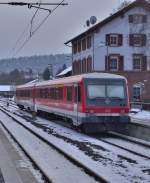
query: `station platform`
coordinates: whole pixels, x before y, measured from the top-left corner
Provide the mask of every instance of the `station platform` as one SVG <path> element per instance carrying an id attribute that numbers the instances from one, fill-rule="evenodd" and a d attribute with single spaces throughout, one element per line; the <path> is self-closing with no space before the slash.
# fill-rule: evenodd
<path id="1" fill-rule="evenodd" d="M 150 128 L 150 111 L 141 110 L 137 109 L 132 109 L 131 112 L 130 116 L 131 118 L 131 123 L 137 124 L 138 125 L 142 125 L 148 128 Z"/>
<path id="2" fill-rule="evenodd" d="M 35 183 L 39 182 L 35 178 L 31 172 L 28 167 L 20 165 L 24 163 L 25 164 L 24 160 L 22 160 L 22 158 L 17 150 L 8 139 L 1 127 L 0 125 L 0 183 Z"/>

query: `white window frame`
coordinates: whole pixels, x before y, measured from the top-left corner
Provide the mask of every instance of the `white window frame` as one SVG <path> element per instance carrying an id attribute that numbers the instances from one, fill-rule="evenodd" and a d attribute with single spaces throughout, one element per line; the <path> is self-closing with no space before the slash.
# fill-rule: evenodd
<path id="1" fill-rule="evenodd" d="M 119 67 L 119 57 L 117 56 L 110 56 L 109 63 L 110 71 L 118 71 Z M 111 68 L 111 62 L 112 60 L 116 60 L 117 62 L 117 68 Z"/>
<path id="2" fill-rule="evenodd" d="M 118 46 L 119 36 L 117 34 L 110 34 L 110 46 Z M 114 43 L 114 42 L 116 42 Z M 115 41 L 114 41 L 115 40 Z"/>

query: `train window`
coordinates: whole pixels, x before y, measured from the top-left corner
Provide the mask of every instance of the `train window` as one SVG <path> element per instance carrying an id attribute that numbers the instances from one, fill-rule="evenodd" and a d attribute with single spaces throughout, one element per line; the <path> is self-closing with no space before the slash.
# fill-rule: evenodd
<path id="1" fill-rule="evenodd" d="M 40 98 L 43 98 L 43 91 L 44 90 L 40 89 Z"/>
<path id="2" fill-rule="evenodd" d="M 75 86 L 75 92 L 74 101 L 75 103 L 80 102 L 81 102 L 81 87 L 79 86 Z"/>
<path id="3" fill-rule="evenodd" d="M 49 97 L 51 100 L 51 87 L 49 90 Z"/>
<path id="4" fill-rule="evenodd" d="M 63 99 L 63 88 L 61 87 L 59 87 L 58 92 L 58 99 L 61 100 Z"/>
<path id="5" fill-rule="evenodd" d="M 67 87 L 67 101 L 72 101 L 72 87 Z"/>
<path id="6" fill-rule="evenodd" d="M 59 93 L 59 92 L 58 88 L 55 88 L 55 99 L 58 100 L 59 96 L 58 97 Z"/>
<path id="7" fill-rule="evenodd" d="M 47 88 L 45 88 L 43 94 L 45 95 L 42 97 L 47 98 L 48 98 L 49 92 Z"/>
<path id="8" fill-rule="evenodd" d="M 37 89 L 37 97 L 40 98 L 40 89 Z"/>
<path id="9" fill-rule="evenodd" d="M 55 99 L 55 89 L 54 88 L 50 88 L 50 97 L 51 99 Z"/>
<path id="10" fill-rule="evenodd" d="M 113 98 L 121 98 L 121 99 L 125 98 L 124 86 L 122 85 L 108 85 L 107 88 L 107 96 Z"/>
<path id="11" fill-rule="evenodd" d="M 100 98 L 106 97 L 105 86 L 106 85 L 88 85 L 88 97 L 89 99 Z"/>

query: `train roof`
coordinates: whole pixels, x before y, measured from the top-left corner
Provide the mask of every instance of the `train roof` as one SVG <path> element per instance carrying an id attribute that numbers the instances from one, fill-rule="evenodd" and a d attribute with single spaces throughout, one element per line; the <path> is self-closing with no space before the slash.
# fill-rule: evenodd
<path id="1" fill-rule="evenodd" d="M 51 80 L 38 82 L 36 83 L 28 83 L 24 85 L 21 85 L 17 87 L 18 89 L 21 88 L 29 88 L 35 86 L 46 86 L 50 84 L 52 85 L 55 84 L 62 84 L 66 83 L 66 84 L 78 82 L 82 80 L 83 79 L 127 79 L 124 77 L 119 75 L 107 73 L 100 73 L 96 72 L 94 73 L 90 73 L 86 74 L 78 75 L 67 77 Z"/>

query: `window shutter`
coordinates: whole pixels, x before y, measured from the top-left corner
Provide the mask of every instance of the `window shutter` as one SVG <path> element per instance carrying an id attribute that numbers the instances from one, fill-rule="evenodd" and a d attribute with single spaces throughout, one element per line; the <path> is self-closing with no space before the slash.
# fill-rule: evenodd
<path id="1" fill-rule="evenodd" d="M 142 59 L 142 71 L 146 71 L 147 69 L 147 56 L 143 56 Z"/>
<path id="2" fill-rule="evenodd" d="M 129 15 L 129 23 L 133 23 L 133 15 Z"/>
<path id="3" fill-rule="evenodd" d="M 140 42 L 142 42 L 142 46 L 146 46 L 146 35 L 144 34 L 140 37 L 142 37 L 142 41 Z"/>
<path id="4" fill-rule="evenodd" d="M 143 23 L 147 23 L 147 15 L 143 15 Z"/>
<path id="5" fill-rule="evenodd" d="M 119 64 L 118 62 L 119 67 L 119 71 L 123 71 L 124 69 L 124 56 L 120 56 L 119 59 Z"/>
<path id="6" fill-rule="evenodd" d="M 129 34 L 129 44 L 130 46 L 134 46 L 134 39 L 133 34 Z"/>
<path id="7" fill-rule="evenodd" d="M 107 45 L 110 46 L 110 34 L 106 34 L 106 39 L 105 43 L 106 41 L 106 47 Z"/>
<path id="8" fill-rule="evenodd" d="M 118 36 L 118 46 L 122 46 L 123 42 L 123 36 L 124 35 L 120 34 Z"/>

